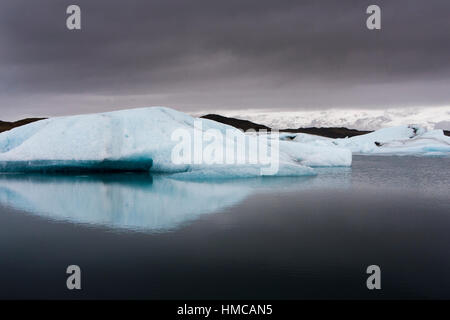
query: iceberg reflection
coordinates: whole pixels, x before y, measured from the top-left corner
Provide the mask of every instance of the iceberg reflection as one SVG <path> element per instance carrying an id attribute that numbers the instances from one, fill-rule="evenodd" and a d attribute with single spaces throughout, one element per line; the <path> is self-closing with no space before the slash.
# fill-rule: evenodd
<path id="1" fill-rule="evenodd" d="M 253 192 L 273 190 L 277 191 L 316 187 L 328 183 L 316 177 L 264 178 L 196 182 L 172 179 L 162 175 L 153 176 L 145 174 L 87 175 L 83 176 L 59 175 L 0 174 L 0 205 L 24 211 L 54 220 L 123 229 L 153 232 L 167 231 L 178 227 L 183 224 L 196 219 L 203 214 L 216 212 L 222 209 L 238 204 Z"/>

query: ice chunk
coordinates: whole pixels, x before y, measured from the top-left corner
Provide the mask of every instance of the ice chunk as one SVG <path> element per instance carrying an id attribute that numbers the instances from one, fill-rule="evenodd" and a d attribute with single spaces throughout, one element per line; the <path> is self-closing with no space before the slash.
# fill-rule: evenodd
<path id="1" fill-rule="evenodd" d="M 450 137 L 445 136 L 442 130 L 433 130 L 428 132 L 424 129 L 416 126 L 401 126 L 382 129 L 369 134 L 354 137 L 347 139 L 335 139 L 338 146 L 350 148 L 354 153 L 367 154 L 391 154 L 404 155 L 408 154 L 413 155 L 427 155 L 431 152 L 438 152 L 443 155 L 450 152 Z"/>
<path id="2" fill-rule="evenodd" d="M 374 154 L 397 155 L 411 155 L 440 156 L 450 155 L 450 137 L 444 135 L 443 130 L 435 130 L 427 131 L 426 129 L 412 125 L 410 126 L 401 126 L 381 129 L 368 134 L 341 139 L 335 139 L 327 138 L 305 134 L 297 134 L 291 141 L 303 143 L 318 147 L 328 147 L 335 146 L 349 149 L 356 154 Z"/>

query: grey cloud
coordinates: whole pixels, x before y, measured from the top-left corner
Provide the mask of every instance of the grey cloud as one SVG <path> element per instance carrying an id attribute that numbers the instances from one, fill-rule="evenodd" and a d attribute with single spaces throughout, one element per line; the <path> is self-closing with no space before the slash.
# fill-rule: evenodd
<path id="1" fill-rule="evenodd" d="M 233 108 L 312 109 L 333 107 L 378 108 L 389 106 L 449 104 L 450 98 L 450 21 L 448 17 L 450 2 L 445 0 L 423 1 L 419 0 L 375 1 L 382 7 L 382 31 L 368 31 L 365 27 L 365 8 L 374 1 L 226 0 L 148 0 L 79 0 L 75 2 L 82 8 L 82 31 L 70 32 L 65 27 L 65 8 L 74 1 L 60 0 L 2 0 L 0 10 L 0 107 L 7 118 L 24 114 L 45 115 L 86 112 L 147 105 L 165 105 L 187 110 Z"/>

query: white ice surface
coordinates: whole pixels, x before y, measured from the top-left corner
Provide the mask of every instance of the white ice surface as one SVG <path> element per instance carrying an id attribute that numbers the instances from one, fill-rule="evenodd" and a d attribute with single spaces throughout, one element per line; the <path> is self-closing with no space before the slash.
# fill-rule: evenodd
<path id="1" fill-rule="evenodd" d="M 341 139 L 332 139 L 306 134 L 297 134 L 292 141 L 309 144 L 315 146 L 329 147 L 334 145 L 343 148 L 349 148 L 354 154 L 375 154 L 398 155 L 413 155 L 436 156 L 443 156 L 450 155 L 450 137 L 444 135 L 443 130 L 432 130 L 428 131 L 421 127 L 412 125 L 410 126 L 400 126 L 381 129 L 371 133 L 354 137 Z"/>

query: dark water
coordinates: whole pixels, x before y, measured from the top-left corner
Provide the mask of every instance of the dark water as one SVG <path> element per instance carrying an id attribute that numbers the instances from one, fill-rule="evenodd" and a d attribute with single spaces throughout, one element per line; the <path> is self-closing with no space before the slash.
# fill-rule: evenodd
<path id="1" fill-rule="evenodd" d="M 92 298 L 196 299 L 285 298 L 450 298 L 450 158 L 382 157 L 354 157 L 353 168 L 319 169 L 319 176 L 306 178 L 270 178 L 202 183 L 170 180 L 162 176 L 134 175 L 129 174 L 77 176 L 0 175 L 0 298 Z M 66 289 L 66 267 L 74 263 L 82 268 L 82 290 L 75 292 Z M 366 287 L 366 267 L 373 264 L 380 265 L 382 290 L 370 292 Z"/>

